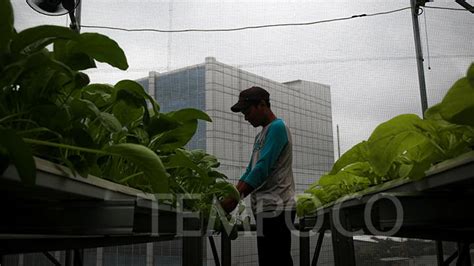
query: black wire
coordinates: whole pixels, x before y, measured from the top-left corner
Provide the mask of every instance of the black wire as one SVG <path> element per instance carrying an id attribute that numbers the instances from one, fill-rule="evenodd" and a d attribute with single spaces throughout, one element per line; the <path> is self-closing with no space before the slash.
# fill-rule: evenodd
<path id="1" fill-rule="evenodd" d="M 193 29 L 171 30 L 150 29 L 145 28 L 141 29 L 129 29 L 116 27 L 106 26 L 85 25 L 81 25 L 82 28 L 91 28 L 104 29 L 125 31 L 132 32 L 148 32 L 171 33 L 196 32 L 224 32 L 246 30 L 251 29 L 255 29 L 275 27 L 298 26 L 304 26 L 325 23 L 339 21 L 347 20 L 362 17 L 367 17 L 388 14 L 403 11 L 412 7 L 405 7 L 403 8 L 397 9 L 389 11 L 381 12 L 370 14 L 366 14 L 354 15 L 350 17 L 337 18 L 310 22 L 296 23 L 269 24 L 265 25 L 250 26 L 234 28 L 214 29 Z"/>
<path id="2" fill-rule="evenodd" d="M 467 9 L 453 8 L 442 7 L 432 6 L 424 6 L 425 8 L 438 9 L 446 10 L 461 11 L 468 11 Z"/>

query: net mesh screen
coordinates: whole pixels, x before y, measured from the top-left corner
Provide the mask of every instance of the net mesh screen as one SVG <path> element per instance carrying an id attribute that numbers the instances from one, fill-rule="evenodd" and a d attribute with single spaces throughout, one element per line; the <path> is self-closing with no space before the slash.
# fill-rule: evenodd
<path id="1" fill-rule="evenodd" d="M 248 125 L 243 117 L 230 111 L 230 106 L 237 101 L 239 91 L 254 85 L 263 87 L 270 91 L 272 107 L 276 114 L 287 122 L 292 133 L 294 149 L 294 168 L 297 192 L 301 192 L 331 168 L 335 159 L 354 145 L 367 138 L 377 125 L 399 114 L 407 113 L 422 114 L 410 1 L 351 1 L 347 0 L 327 1 L 182 1 L 97 0 L 83 2 L 81 6 L 81 32 L 99 32 L 115 40 L 123 49 L 128 59 L 129 67 L 125 72 L 99 63 L 97 69 L 86 71 L 93 83 L 115 83 L 125 78 L 139 81 L 155 98 L 165 112 L 187 107 L 199 108 L 206 111 L 215 122 L 199 124 L 198 132 L 187 147 L 204 149 L 218 157 L 222 171 L 234 182 L 239 178 L 248 163 L 254 137 L 258 130 Z M 434 1 L 427 4 L 418 14 L 428 106 L 438 103 L 453 83 L 463 75 L 474 60 L 474 16 L 453 1 Z M 13 1 L 16 30 L 20 30 L 42 24 L 68 25 L 68 17 L 47 17 L 34 12 L 24 1 Z M 245 237 L 233 244 L 233 261 L 239 261 L 238 265 L 257 265 L 255 238 Z M 181 248 L 178 241 L 156 245 L 150 251 L 160 265 L 180 264 L 180 253 L 168 250 Z M 145 265 L 146 248 L 133 249 L 133 258 L 123 259 L 137 265 Z M 109 248 L 103 250 L 103 258 L 125 256 L 129 251 Z M 329 265 L 333 264 L 330 246 L 324 246 L 322 260 Z M 212 254 L 208 245 L 204 252 L 207 265 L 213 265 Z M 298 242 L 293 241 L 294 261 L 298 260 Z M 104 264 L 123 265 L 117 259 L 115 263 L 108 259 Z M 369 245 L 357 244 L 359 249 Z"/>

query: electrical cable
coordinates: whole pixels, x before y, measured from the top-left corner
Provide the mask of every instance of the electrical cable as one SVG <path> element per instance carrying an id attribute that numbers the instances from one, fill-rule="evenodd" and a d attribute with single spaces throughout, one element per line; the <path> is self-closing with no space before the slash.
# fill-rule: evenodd
<path id="1" fill-rule="evenodd" d="M 251 29 L 255 29 L 276 27 L 299 26 L 304 26 L 339 21 L 348 20 L 361 17 L 367 17 L 390 14 L 412 8 L 410 7 L 406 7 L 404 8 L 396 9 L 394 10 L 369 14 L 365 14 L 355 15 L 348 17 L 337 18 L 310 22 L 296 23 L 290 23 L 272 24 L 252 26 L 241 27 L 235 28 L 211 29 L 193 29 L 171 30 L 152 29 L 148 28 L 138 29 L 129 29 L 117 27 L 108 26 L 86 25 L 81 25 L 81 27 L 86 28 L 106 29 L 113 30 L 133 32 L 147 32 L 170 33 L 199 32 L 221 32 L 238 31 Z M 431 6 L 423 6 L 426 8 L 446 10 L 459 11 L 469 11 L 465 9 Z"/>
<path id="2" fill-rule="evenodd" d="M 445 10 L 460 11 L 468 11 L 467 9 L 453 8 L 442 7 L 432 6 L 424 6 L 425 8 L 438 9 Z"/>
<path id="3" fill-rule="evenodd" d="M 410 7 L 405 7 L 403 8 L 397 9 L 389 11 L 380 12 L 369 14 L 362 14 L 339 18 L 299 23 L 290 23 L 272 24 L 252 26 L 248 26 L 235 28 L 209 29 L 193 29 L 171 30 L 165 30 L 145 28 L 141 29 L 128 29 L 124 28 L 107 26 L 85 25 L 81 25 L 81 27 L 86 28 L 106 29 L 133 32 L 148 32 L 171 33 L 198 32 L 223 32 L 238 31 L 252 29 L 269 28 L 276 27 L 299 26 L 304 26 L 339 21 L 348 20 L 357 18 L 362 17 L 367 17 L 390 14 L 412 8 Z"/>

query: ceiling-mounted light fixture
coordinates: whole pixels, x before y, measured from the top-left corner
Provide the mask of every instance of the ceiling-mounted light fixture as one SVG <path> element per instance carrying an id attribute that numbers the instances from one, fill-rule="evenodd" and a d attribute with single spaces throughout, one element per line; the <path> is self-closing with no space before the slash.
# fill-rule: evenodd
<path id="1" fill-rule="evenodd" d="M 71 21 L 70 28 L 78 32 L 80 31 L 80 26 L 77 18 L 76 20 L 76 15 L 79 19 L 79 15 L 74 12 L 79 13 L 80 5 L 80 0 L 26 0 L 29 6 L 34 10 L 42 14 L 50 16 L 60 16 L 68 13 Z"/>

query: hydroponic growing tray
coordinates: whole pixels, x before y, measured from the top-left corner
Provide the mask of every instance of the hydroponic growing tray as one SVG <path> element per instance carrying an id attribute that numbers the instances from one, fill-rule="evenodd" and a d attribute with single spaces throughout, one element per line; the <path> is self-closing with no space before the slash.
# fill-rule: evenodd
<path id="1" fill-rule="evenodd" d="M 31 186 L 21 182 L 15 168 L 11 165 L 0 177 L 0 204 L 3 214 L 0 220 L 0 254 L 95 247 L 157 241 L 173 239 L 176 234 L 176 212 L 169 206 L 157 203 L 153 196 L 136 189 L 91 176 L 87 178 L 73 176 L 67 168 L 36 158 L 37 171 L 36 184 Z"/>
<path id="2" fill-rule="evenodd" d="M 314 215 L 304 217 L 300 223 L 304 231 L 311 230 L 319 231 L 321 236 L 326 230 L 330 230 L 332 234 L 335 265 L 355 265 L 353 244 L 350 232 L 354 235 L 366 234 L 371 235 L 386 235 L 399 237 L 416 238 L 466 243 L 468 249 L 470 244 L 474 239 L 474 213 L 471 208 L 474 204 L 474 150 L 456 158 L 445 161 L 434 166 L 426 172 L 427 176 L 419 180 L 397 180 L 350 195 L 324 206 Z M 309 265 L 309 239 L 303 236 L 301 253 L 304 263 L 301 265 Z M 342 227 L 345 231 L 336 229 Z M 319 254 L 315 254 L 316 259 Z"/>

